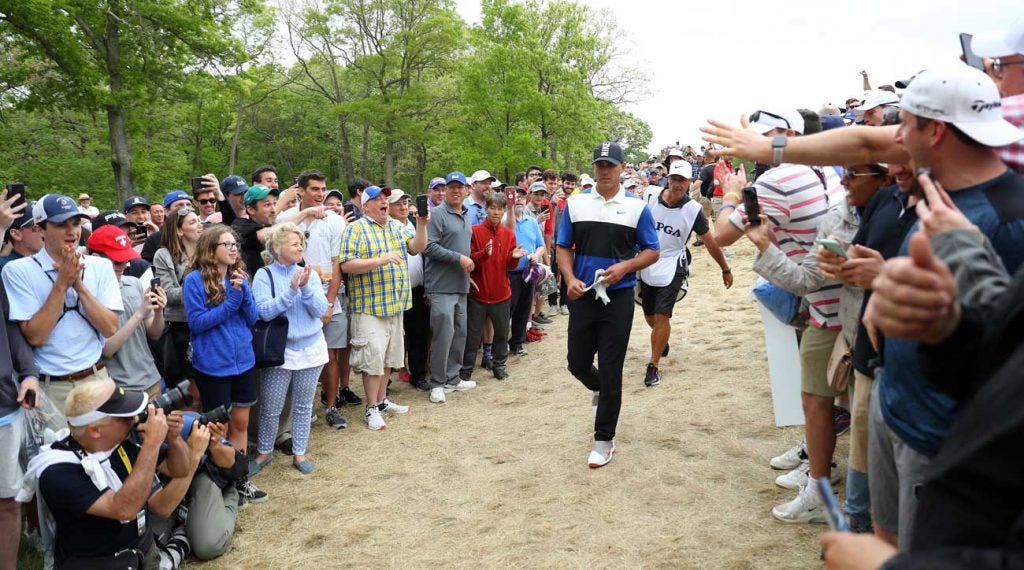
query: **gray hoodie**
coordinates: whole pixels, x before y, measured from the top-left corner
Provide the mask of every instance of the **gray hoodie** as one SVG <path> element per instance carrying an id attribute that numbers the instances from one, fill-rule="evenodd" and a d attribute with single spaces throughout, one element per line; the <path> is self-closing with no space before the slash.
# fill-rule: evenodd
<path id="1" fill-rule="evenodd" d="M 469 257 L 472 232 L 471 221 L 466 209 L 462 206 L 457 212 L 446 202 L 430 211 L 428 229 L 428 242 L 423 254 L 425 259 L 424 274 L 425 293 L 440 293 L 469 294 L 469 276 L 462 268 L 459 262 L 462 255 Z"/>

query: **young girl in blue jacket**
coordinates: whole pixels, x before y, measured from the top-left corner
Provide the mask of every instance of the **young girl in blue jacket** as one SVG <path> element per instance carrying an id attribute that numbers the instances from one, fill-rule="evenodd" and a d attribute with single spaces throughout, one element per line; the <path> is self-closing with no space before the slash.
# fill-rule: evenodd
<path id="1" fill-rule="evenodd" d="M 231 407 L 228 437 L 234 447 L 242 452 L 246 451 L 249 410 L 257 401 L 257 390 L 254 369 L 255 363 L 251 330 L 257 319 L 257 310 L 239 252 L 239 240 L 232 230 L 220 224 L 205 229 L 197 243 L 192 269 L 183 282 L 183 294 L 188 323 L 191 331 L 192 365 L 205 411 L 221 406 Z"/>

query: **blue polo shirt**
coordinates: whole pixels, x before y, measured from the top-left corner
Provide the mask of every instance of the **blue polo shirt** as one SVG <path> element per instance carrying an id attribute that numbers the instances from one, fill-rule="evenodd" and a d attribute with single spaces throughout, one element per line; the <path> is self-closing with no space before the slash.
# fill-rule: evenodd
<path id="1" fill-rule="evenodd" d="M 471 196 L 467 196 L 464 200 L 463 205 L 467 210 L 472 227 L 483 222 L 486 218 L 486 204 L 479 204 L 475 202 Z"/>
<path id="2" fill-rule="evenodd" d="M 544 246 L 544 241 L 542 233 L 536 221 L 524 215 L 522 219 L 517 221 L 515 228 L 515 234 L 517 245 L 524 248 L 527 252 L 527 255 L 532 255 L 538 247 Z M 524 271 L 529 261 L 526 255 L 520 261 L 515 271 Z"/>
<path id="3" fill-rule="evenodd" d="M 935 456 L 947 435 L 957 412 L 955 401 L 945 394 L 932 389 L 922 375 L 918 359 L 919 343 L 903 339 L 886 338 L 884 346 L 884 373 L 879 379 L 879 394 L 881 410 L 887 425 L 911 448 L 929 457 Z M 1024 179 L 1009 170 L 1003 174 L 985 183 L 949 193 L 953 202 L 988 238 L 1010 274 L 1014 274 L 1024 259 Z M 916 228 L 916 223 L 904 240 L 900 248 L 900 255 L 907 255 L 910 237 Z"/>
<path id="4" fill-rule="evenodd" d="M 35 359 L 42 374 L 58 376 L 80 371 L 95 364 L 100 360 L 104 339 L 86 318 L 75 289 L 71 288 L 66 293 L 63 312 L 44 344 L 34 348 Z M 10 320 L 16 322 L 29 320 L 42 308 L 54 285 L 58 272 L 53 267 L 53 261 L 44 247 L 38 254 L 12 261 L 5 266 L 2 275 L 10 303 Z M 94 256 L 84 256 L 85 267 L 81 278 L 85 286 L 103 306 L 118 313 L 124 309 L 119 288 L 110 260 Z"/>
<path id="5" fill-rule="evenodd" d="M 645 202 L 620 186 L 618 193 L 607 201 L 596 191 L 583 191 L 568 198 L 561 219 L 556 243 L 558 247 L 570 248 L 575 247 L 573 268 L 575 276 L 588 286 L 593 283 L 596 270 L 605 269 L 619 262 L 634 258 L 641 249 L 660 250 L 660 244 L 651 213 Z M 630 273 L 617 283 L 609 287 L 608 291 L 634 287 L 636 283 L 635 273 Z"/>

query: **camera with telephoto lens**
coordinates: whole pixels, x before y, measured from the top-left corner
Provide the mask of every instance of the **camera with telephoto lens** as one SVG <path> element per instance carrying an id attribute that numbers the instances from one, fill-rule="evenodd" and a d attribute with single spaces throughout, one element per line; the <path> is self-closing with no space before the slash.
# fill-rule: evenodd
<path id="1" fill-rule="evenodd" d="M 166 415 L 175 410 L 182 410 L 193 403 L 193 398 L 189 390 L 190 382 L 186 380 L 170 388 L 164 393 L 151 400 L 150 404 L 159 409 L 162 409 Z M 138 423 L 145 423 L 148 417 L 148 408 L 138 415 Z"/>
<path id="2" fill-rule="evenodd" d="M 194 423 L 197 422 L 201 425 L 206 425 L 210 423 L 228 423 L 230 419 L 229 411 L 222 405 L 204 413 L 188 411 L 182 413 L 184 421 L 180 436 L 186 440 L 190 435 Z"/>

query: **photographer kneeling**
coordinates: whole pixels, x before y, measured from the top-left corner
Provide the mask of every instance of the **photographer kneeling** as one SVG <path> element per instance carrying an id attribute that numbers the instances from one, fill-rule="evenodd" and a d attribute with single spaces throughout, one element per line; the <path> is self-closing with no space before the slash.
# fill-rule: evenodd
<path id="1" fill-rule="evenodd" d="M 78 384 L 66 398 L 65 411 L 72 433 L 66 438 L 44 447 L 29 464 L 24 480 L 24 488 L 17 500 L 27 502 L 37 490 L 55 522 L 55 558 L 57 568 L 159 568 L 159 556 L 150 530 L 147 502 L 159 484 L 155 478 L 158 465 L 163 473 L 172 477 L 186 477 L 190 472 L 189 448 L 180 436 L 182 418 L 180 414 L 165 415 L 163 410 L 148 405 L 146 393 L 118 389 L 112 380 L 106 379 Z M 135 416 L 148 412 L 145 420 L 135 425 Z"/>
<path id="2" fill-rule="evenodd" d="M 189 447 L 190 469 L 186 476 L 172 479 L 161 476 L 164 486 L 149 499 L 149 508 L 154 515 L 153 528 L 163 561 L 162 568 L 177 568 L 190 552 L 198 559 L 207 560 L 221 556 L 229 547 L 233 538 L 239 503 L 235 483 L 246 475 L 247 465 L 243 454 L 235 450 L 226 439 L 228 417 L 201 417 L 193 412 L 185 412 L 184 417 L 185 427 L 181 432 Z"/>

